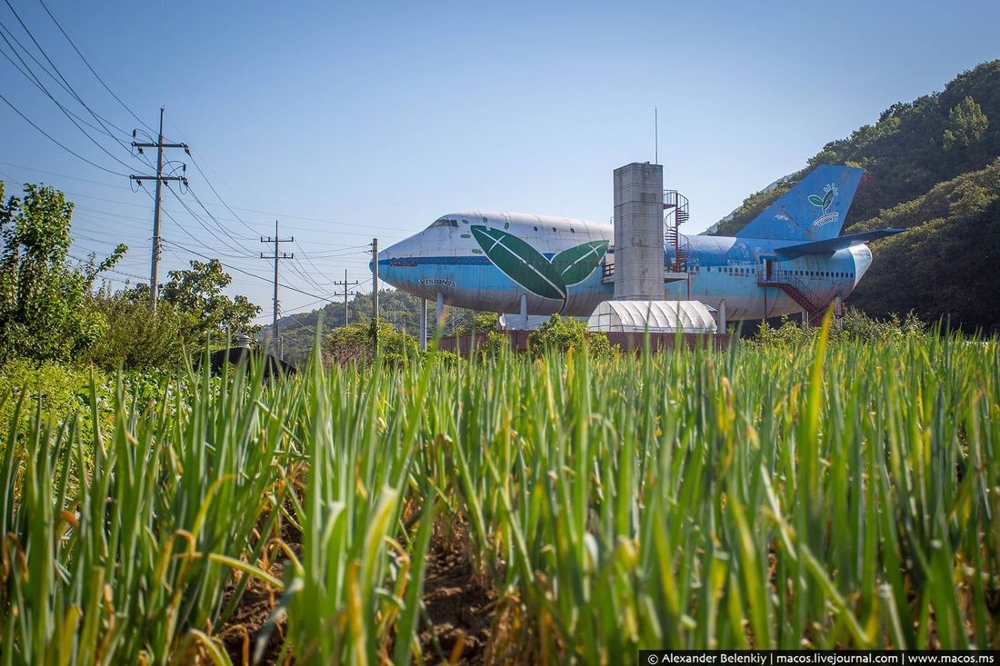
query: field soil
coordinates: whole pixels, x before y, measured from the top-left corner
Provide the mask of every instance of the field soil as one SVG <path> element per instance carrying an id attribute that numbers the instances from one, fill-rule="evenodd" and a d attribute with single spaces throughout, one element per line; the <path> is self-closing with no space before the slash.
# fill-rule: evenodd
<path id="1" fill-rule="evenodd" d="M 423 598 L 426 615 L 420 626 L 418 635 L 425 664 L 453 663 L 462 666 L 477 666 L 484 664 L 493 621 L 493 604 L 496 592 L 486 589 L 478 582 L 463 541 L 458 539 L 442 539 L 435 536 L 428 549 L 423 590 Z M 226 650 L 234 664 L 250 664 L 257 641 L 280 598 L 280 593 L 257 579 L 251 579 L 234 614 L 221 633 Z M 282 620 L 273 627 L 264 652 L 262 664 L 278 664 L 286 623 Z M 295 535 L 285 533 L 286 541 L 296 552 L 300 546 Z M 270 572 L 278 578 L 282 576 L 281 565 L 276 563 L 270 567 Z"/>
<path id="2" fill-rule="evenodd" d="M 484 663 L 493 622 L 493 603 L 496 597 L 495 592 L 486 590 L 478 583 L 472 564 L 462 544 L 447 545 L 442 540 L 434 540 L 429 547 L 423 592 L 423 599 L 431 624 L 423 623 L 419 637 L 425 664 L 437 664 L 443 661 L 471 666 Z"/>

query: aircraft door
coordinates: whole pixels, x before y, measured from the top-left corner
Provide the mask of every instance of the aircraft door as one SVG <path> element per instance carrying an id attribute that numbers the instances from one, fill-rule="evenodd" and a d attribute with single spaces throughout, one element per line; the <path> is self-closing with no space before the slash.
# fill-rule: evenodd
<path id="1" fill-rule="evenodd" d="M 775 280 L 776 265 L 775 257 L 760 257 L 760 267 L 759 267 L 761 278 L 760 282 L 771 282 Z"/>

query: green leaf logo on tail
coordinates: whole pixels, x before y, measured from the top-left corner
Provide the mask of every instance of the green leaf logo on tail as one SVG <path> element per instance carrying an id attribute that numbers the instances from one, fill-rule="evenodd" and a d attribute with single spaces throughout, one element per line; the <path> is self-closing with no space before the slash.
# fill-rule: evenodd
<path id="1" fill-rule="evenodd" d="M 832 183 L 824 186 L 824 194 L 822 197 L 814 194 L 808 196 L 808 201 L 812 204 L 822 209 L 823 213 L 827 213 L 834 199 L 839 193 L 838 188 Z"/>
<path id="2" fill-rule="evenodd" d="M 475 224 L 471 229 L 473 235 L 486 255 L 497 268 L 516 283 L 535 294 L 549 299 L 566 301 L 569 286 L 581 282 L 591 274 L 607 251 L 608 241 L 591 241 L 560 252 L 552 258 L 551 262 L 525 241 L 507 232 Z"/>

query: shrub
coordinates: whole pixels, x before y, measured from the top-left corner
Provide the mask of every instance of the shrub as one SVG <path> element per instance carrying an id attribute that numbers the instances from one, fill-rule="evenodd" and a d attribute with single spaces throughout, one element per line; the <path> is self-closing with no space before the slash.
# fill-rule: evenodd
<path id="1" fill-rule="evenodd" d="M 0 448 L 4 445 L 12 428 L 21 436 L 32 427 L 37 415 L 42 425 L 69 422 L 76 417 L 81 427 L 88 430 L 82 439 L 89 442 L 91 390 L 91 378 L 98 390 L 98 405 L 108 411 L 102 415 L 110 425 L 111 417 L 108 397 L 110 390 L 108 379 L 101 371 L 91 368 L 77 368 L 52 361 L 47 361 L 39 364 L 27 359 L 20 358 L 9 360 L 0 376 Z M 12 422 L 13 417 L 18 401 L 24 399 L 18 422 Z"/>
<path id="2" fill-rule="evenodd" d="M 529 352 L 537 355 L 549 350 L 565 352 L 572 348 L 579 350 L 587 347 L 593 355 L 606 357 L 612 352 L 608 336 L 604 333 L 590 333 L 587 324 L 571 317 L 565 318 L 555 313 L 551 318 L 529 334 L 528 343 Z"/>
<path id="3" fill-rule="evenodd" d="M 334 329 L 326 338 L 323 344 L 323 350 L 330 361 L 340 364 L 356 361 L 368 364 L 372 362 L 377 344 L 383 360 L 395 364 L 404 362 L 418 353 L 419 344 L 415 337 L 409 334 L 397 331 L 389 324 L 383 321 L 368 323 L 356 323 Z"/>

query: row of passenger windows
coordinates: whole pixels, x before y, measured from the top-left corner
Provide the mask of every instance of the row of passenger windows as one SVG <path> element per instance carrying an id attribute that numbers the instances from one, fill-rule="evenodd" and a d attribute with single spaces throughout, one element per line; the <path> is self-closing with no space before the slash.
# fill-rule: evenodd
<path id="1" fill-rule="evenodd" d="M 558 230 L 557 227 L 552 227 L 552 231 L 557 234 Z M 533 226 L 533 230 L 535 231 L 539 231 L 539 227 L 537 226 Z M 569 231 L 572 233 L 575 233 L 575 229 L 571 227 L 570 227 Z"/>
<path id="2" fill-rule="evenodd" d="M 453 219 L 443 218 L 435 221 L 431 226 L 431 228 L 438 227 L 459 227 L 459 220 Z M 552 227 L 553 233 L 558 233 L 558 227 Z M 575 233 L 575 228 L 571 227 L 569 229 L 570 233 Z M 539 231 L 539 226 L 533 226 L 534 231 Z M 463 219 L 462 223 L 468 224 L 468 221 Z"/>
<path id="3" fill-rule="evenodd" d="M 437 220 L 430 225 L 431 228 L 440 227 L 459 227 L 459 220 L 446 218 L 442 218 Z M 558 233 L 558 227 L 552 227 L 553 233 Z M 569 229 L 570 233 L 575 233 L 575 228 L 571 227 Z M 539 226 L 533 226 L 534 231 L 539 231 Z M 468 220 L 462 219 L 461 222 L 468 225 Z M 486 223 L 486 219 L 484 218 L 483 222 Z"/>
<path id="4" fill-rule="evenodd" d="M 822 277 L 845 278 L 854 278 L 854 273 L 835 271 L 820 271 L 798 270 L 783 270 L 775 269 L 774 275 L 780 275 L 784 274 L 805 277 Z M 722 267 L 717 267 L 718 272 L 737 275 L 754 275 L 758 272 L 756 268 L 746 268 L 726 266 Z M 712 266 L 706 268 L 707 272 L 712 272 Z"/>

